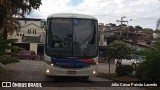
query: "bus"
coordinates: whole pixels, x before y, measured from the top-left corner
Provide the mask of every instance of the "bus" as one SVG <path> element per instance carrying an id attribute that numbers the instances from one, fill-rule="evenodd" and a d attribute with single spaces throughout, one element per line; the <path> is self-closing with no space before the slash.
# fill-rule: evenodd
<path id="1" fill-rule="evenodd" d="M 45 60 L 44 71 L 45 75 L 48 76 L 79 76 L 85 79 L 88 79 L 90 75 L 91 76 L 97 75 L 98 67 L 98 52 L 99 48 L 98 35 L 98 22 L 96 18 L 92 16 L 80 14 L 76 14 L 70 13 L 72 14 L 66 13 L 61 13 L 59 14 L 54 14 L 50 15 L 47 17 L 46 34 L 44 60 Z"/>

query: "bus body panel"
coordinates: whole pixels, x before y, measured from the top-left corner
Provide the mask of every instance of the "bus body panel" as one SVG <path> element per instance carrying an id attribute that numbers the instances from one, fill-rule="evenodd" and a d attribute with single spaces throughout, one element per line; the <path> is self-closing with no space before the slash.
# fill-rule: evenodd
<path id="1" fill-rule="evenodd" d="M 97 66 L 98 62 L 98 57 L 94 58 L 93 59 L 95 63 L 95 65 L 89 67 L 83 68 L 64 68 L 56 67 L 52 65 L 50 64 L 52 64 L 51 61 L 51 57 L 49 58 L 45 58 L 46 60 L 45 59 L 46 62 L 44 64 L 44 74 L 47 76 L 96 76 L 98 72 L 98 64 Z M 67 74 L 67 71 L 74 71 L 77 73 L 75 74 Z M 49 72 L 46 71 L 49 70 Z M 51 63 L 46 63 L 49 62 Z"/>
<path id="2" fill-rule="evenodd" d="M 49 66 L 49 65 L 45 63 L 44 65 L 45 69 L 44 72 L 46 76 L 96 76 L 98 71 L 98 66 L 96 65 L 92 67 L 88 68 L 73 69 L 60 68 Z M 68 71 L 73 71 L 77 73 L 74 74 L 67 74 Z M 46 70 L 49 70 L 49 73 L 46 72 Z M 92 73 L 95 72 L 97 73 Z"/>

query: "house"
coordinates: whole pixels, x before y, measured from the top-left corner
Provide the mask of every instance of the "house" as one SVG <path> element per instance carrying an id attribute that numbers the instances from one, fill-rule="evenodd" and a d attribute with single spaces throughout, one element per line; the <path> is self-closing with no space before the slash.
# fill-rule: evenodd
<path id="1" fill-rule="evenodd" d="M 150 45 L 149 45 L 144 42 L 145 43 L 139 42 L 137 44 L 133 44 L 133 42 L 128 40 L 124 40 L 129 46 L 130 47 L 134 50 L 137 51 L 141 51 L 147 49 L 155 49 Z"/>
<path id="2" fill-rule="evenodd" d="M 42 54 L 44 53 L 44 49 L 45 33 L 45 29 L 42 28 L 41 19 L 30 19 L 26 18 L 28 19 L 17 19 L 20 20 L 21 26 L 20 31 L 18 32 L 14 32 L 13 35 L 8 35 L 8 39 L 15 38 L 13 39 L 18 39 L 18 42 L 10 44 L 13 46 L 18 46 L 25 49 L 26 50 L 31 50 L 36 52 L 36 54 Z"/>
<path id="3" fill-rule="evenodd" d="M 22 27 L 27 25 L 33 23 L 38 26 L 43 27 L 45 25 L 46 21 L 45 19 L 41 19 L 33 18 L 18 18 L 16 19 L 20 22 L 21 26 Z"/>

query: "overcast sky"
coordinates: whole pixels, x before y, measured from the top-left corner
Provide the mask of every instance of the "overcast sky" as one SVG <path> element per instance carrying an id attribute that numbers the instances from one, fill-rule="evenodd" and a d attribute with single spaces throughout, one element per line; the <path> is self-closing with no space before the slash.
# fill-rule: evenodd
<path id="1" fill-rule="evenodd" d="M 144 28 L 150 28 L 155 29 L 157 20 L 160 18 L 160 1 L 158 0 L 42 0 L 42 4 L 39 9 L 40 10 L 33 10 L 33 12 L 27 17 L 34 18 L 39 18 L 46 19 L 48 15 L 56 13 L 75 13 L 92 15 L 96 17 L 98 19 L 99 23 L 106 23 L 104 24 L 110 23 L 114 23 L 118 25 L 121 24 L 115 21 L 120 19 L 122 16 L 126 16 L 127 17 L 123 19 L 126 20 L 128 20 L 133 19 L 127 24 L 130 25 L 134 26 L 138 25 L 142 26 Z"/>

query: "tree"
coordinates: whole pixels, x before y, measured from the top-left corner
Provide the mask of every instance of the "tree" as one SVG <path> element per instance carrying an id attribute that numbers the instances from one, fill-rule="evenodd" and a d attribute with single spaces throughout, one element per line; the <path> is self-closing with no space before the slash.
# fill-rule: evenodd
<path id="1" fill-rule="evenodd" d="M 124 59 L 125 58 L 130 54 L 131 50 L 132 49 L 128 46 L 129 45 L 124 42 L 125 41 L 118 40 L 117 40 L 113 42 L 108 45 L 106 51 L 109 61 L 109 63 L 111 59 Z M 109 74 L 110 72 L 110 64 L 109 66 Z"/>
<path id="2" fill-rule="evenodd" d="M 112 23 L 110 23 L 108 24 L 112 27 L 116 27 L 116 24 Z"/>
<path id="3" fill-rule="evenodd" d="M 151 35 L 153 35 L 153 31 L 154 33 L 153 29 L 148 28 L 144 28 L 143 31 L 145 33 Z"/>
<path id="4" fill-rule="evenodd" d="M 142 80 L 149 81 L 160 81 L 160 76 L 159 78 L 160 74 L 160 52 L 159 54 L 160 50 L 160 41 L 158 41 L 158 43 L 157 41 L 153 47 L 155 49 L 148 49 L 140 52 L 140 55 L 142 55 L 146 57 L 146 60 L 137 67 L 136 75 L 137 77 L 138 78 Z"/>
<path id="5" fill-rule="evenodd" d="M 126 27 L 128 25 L 125 24 L 123 24 L 118 26 L 120 27 L 123 26 L 121 27 Z"/>
<path id="6" fill-rule="evenodd" d="M 3 39 L 7 40 L 5 39 L 7 39 L 7 34 L 8 34 L 12 35 L 15 29 L 17 32 L 18 32 L 20 28 L 20 24 L 18 20 L 15 20 L 17 19 L 11 16 L 10 16 L 6 18 L 9 18 L 7 19 L 6 19 L 3 25 L 3 30 L 2 28 L 3 32 Z"/>
<path id="7" fill-rule="evenodd" d="M 138 25 L 134 27 L 137 29 L 144 29 L 140 26 Z"/>
<path id="8" fill-rule="evenodd" d="M 111 43 L 107 46 L 107 53 L 108 57 L 115 59 L 120 59 L 127 58 L 125 57 L 129 55 L 127 54 L 130 54 L 131 49 L 128 45 L 128 43 L 127 45 L 124 41 L 118 40 L 115 41 Z"/>
<path id="9" fill-rule="evenodd" d="M 134 32 L 135 30 L 136 29 L 132 26 L 128 26 L 129 32 Z"/>
<path id="10" fill-rule="evenodd" d="M 127 27 L 127 25 L 125 24 L 120 25 L 119 26 L 123 32 L 124 31 L 125 31 Z"/>
<path id="11" fill-rule="evenodd" d="M 41 0 L 0 0 L 0 62 L 4 64 L 6 64 L 10 62 L 18 60 L 16 58 L 16 53 L 12 52 L 5 51 L 8 50 L 18 51 L 16 50 L 15 49 L 15 47 L 9 46 L 10 43 L 14 43 L 17 41 L 13 39 L 11 39 L 7 40 L 7 35 L 8 33 L 12 35 L 13 31 L 14 32 L 13 30 L 18 30 L 20 28 L 20 24 L 16 18 L 17 16 L 19 17 L 23 17 L 23 18 L 33 10 L 31 9 L 38 9 L 41 4 Z M 17 49 L 17 46 L 16 48 Z"/>
<path id="12" fill-rule="evenodd" d="M 160 30 L 157 29 L 153 32 L 156 33 L 160 33 Z"/>
<path id="13" fill-rule="evenodd" d="M 12 34 L 13 30 L 16 30 L 20 25 L 16 19 L 15 18 L 14 20 L 15 16 L 19 16 L 24 18 L 25 16 L 25 15 L 30 13 L 32 9 L 38 9 L 41 4 L 41 0 L 1 0 L 0 3 L 0 32 L 4 33 L 3 34 L 3 38 L 6 39 L 8 31 L 9 32 L 11 32 Z M 8 25 L 13 27 L 12 28 L 8 27 Z"/>
<path id="14" fill-rule="evenodd" d="M 9 52 L 11 51 L 9 50 L 18 51 L 16 50 L 21 50 L 21 48 L 8 45 L 11 43 L 14 43 L 18 40 L 16 39 L 10 39 L 6 40 L 2 39 L 2 33 L 0 33 L 0 62 L 3 64 L 7 64 L 15 62 L 19 62 L 18 61 L 16 58 L 17 56 L 16 52 Z M 8 49 L 9 51 L 7 51 Z"/>
<path id="15" fill-rule="evenodd" d="M 135 30 L 139 32 L 140 31 L 143 29 L 141 26 L 137 25 L 136 27 L 135 25 Z"/>

